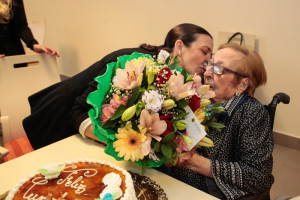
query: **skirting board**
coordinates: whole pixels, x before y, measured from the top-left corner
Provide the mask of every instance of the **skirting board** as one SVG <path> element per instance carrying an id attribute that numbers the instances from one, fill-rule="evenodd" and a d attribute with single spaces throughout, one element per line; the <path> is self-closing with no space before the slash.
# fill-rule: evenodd
<path id="1" fill-rule="evenodd" d="M 296 138 L 291 136 L 276 132 L 273 132 L 274 143 L 291 148 L 298 150 L 300 150 L 300 138 Z"/>

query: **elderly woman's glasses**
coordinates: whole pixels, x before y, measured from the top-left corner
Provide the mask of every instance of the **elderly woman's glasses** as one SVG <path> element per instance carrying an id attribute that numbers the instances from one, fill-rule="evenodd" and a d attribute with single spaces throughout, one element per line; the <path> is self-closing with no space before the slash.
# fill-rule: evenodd
<path id="1" fill-rule="evenodd" d="M 231 70 L 227 68 L 223 65 L 218 63 L 213 63 L 212 61 L 208 60 L 206 60 L 203 65 L 203 68 L 206 70 L 208 66 L 212 66 L 213 68 L 213 70 L 214 74 L 221 75 L 226 71 L 227 72 L 232 73 L 236 75 L 244 77 L 248 77 L 247 75 L 241 74 L 235 71 Z"/>

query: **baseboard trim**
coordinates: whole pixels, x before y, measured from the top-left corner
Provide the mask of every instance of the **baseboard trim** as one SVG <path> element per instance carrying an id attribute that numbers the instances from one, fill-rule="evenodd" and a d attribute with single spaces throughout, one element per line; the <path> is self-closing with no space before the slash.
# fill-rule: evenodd
<path id="1" fill-rule="evenodd" d="M 275 143 L 281 145 L 298 150 L 300 150 L 300 138 L 298 138 L 291 136 L 276 132 L 273 132 L 273 136 L 274 140 Z"/>

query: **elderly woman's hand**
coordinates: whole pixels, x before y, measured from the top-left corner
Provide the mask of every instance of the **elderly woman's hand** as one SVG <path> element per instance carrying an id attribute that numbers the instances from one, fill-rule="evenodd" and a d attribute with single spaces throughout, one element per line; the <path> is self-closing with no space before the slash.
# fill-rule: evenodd
<path id="1" fill-rule="evenodd" d="M 60 55 L 59 51 L 47 46 L 38 44 L 34 44 L 33 48 L 34 52 L 39 53 L 44 53 L 49 54 L 49 53 L 53 56 L 55 56 L 55 54 L 58 58 Z"/>
<path id="2" fill-rule="evenodd" d="M 189 169 L 205 176 L 212 177 L 213 177 L 211 170 L 211 162 L 209 159 L 195 153 L 194 155 L 184 162 L 181 164 L 177 166 L 182 167 Z"/>

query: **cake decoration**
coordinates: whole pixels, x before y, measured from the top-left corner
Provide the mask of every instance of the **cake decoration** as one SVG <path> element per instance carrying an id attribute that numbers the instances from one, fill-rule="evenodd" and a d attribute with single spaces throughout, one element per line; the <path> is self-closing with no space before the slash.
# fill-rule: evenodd
<path id="1" fill-rule="evenodd" d="M 100 197 L 102 200 L 106 199 L 107 200 L 111 199 L 112 200 L 119 198 L 123 194 L 121 189 L 120 187 L 122 180 L 119 175 L 112 172 L 104 176 L 104 177 L 102 180 L 102 181 L 106 186 L 106 188 L 104 189 L 100 195 Z"/>
<path id="2" fill-rule="evenodd" d="M 38 170 L 45 178 L 46 180 L 50 180 L 58 177 L 61 172 L 65 167 L 65 165 L 60 165 L 57 163 L 53 163 L 55 164 L 50 164 L 48 165 L 44 168 Z"/>
<path id="3" fill-rule="evenodd" d="M 103 200 L 137 200 L 133 182 L 131 175 L 125 169 L 110 163 L 103 161 L 96 161 L 87 159 L 85 160 L 79 160 L 69 161 L 48 165 L 44 168 L 37 171 L 41 173 L 36 172 L 25 179 L 19 182 L 16 186 L 12 188 L 7 197 L 6 200 L 17 200 L 21 199 L 34 200 L 88 200 L 92 199 L 95 200 L 99 199 L 99 197 Z"/>

